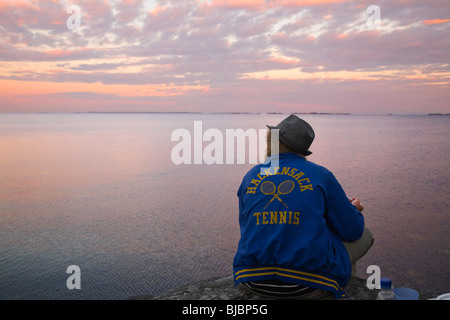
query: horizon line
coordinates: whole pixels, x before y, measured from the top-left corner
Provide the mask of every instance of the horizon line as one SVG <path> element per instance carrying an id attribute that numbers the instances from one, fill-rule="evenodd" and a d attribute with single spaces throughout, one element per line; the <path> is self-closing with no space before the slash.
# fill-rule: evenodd
<path id="1" fill-rule="evenodd" d="M 418 115 L 441 116 L 446 116 L 450 115 L 450 113 L 381 113 L 361 113 L 339 112 L 235 112 L 229 111 L 219 112 L 185 111 L 69 111 L 65 112 L 51 111 L 22 112 L 21 112 L 0 112 L 0 114 L 235 114 L 278 115 L 292 114 L 311 115 L 381 115 L 389 116 L 400 115 Z"/>

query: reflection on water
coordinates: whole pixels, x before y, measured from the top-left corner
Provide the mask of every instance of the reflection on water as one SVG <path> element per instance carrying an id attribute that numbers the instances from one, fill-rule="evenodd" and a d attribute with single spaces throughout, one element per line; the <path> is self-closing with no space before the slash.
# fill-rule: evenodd
<path id="1" fill-rule="evenodd" d="M 171 149 L 177 143 L 170 140 L 171 132 L 179 127 L 193 130 L 193 120 L 203 120 L 203 129 L 251 128 L 264 129 L 266 124 L 277 124 L 284 115 L 125 114 L 0 114 L 0 271 L 0 299 L 120 299 L 137 294 L 157 294 L 176 286 L 197 280 L 231 273 L 231 265 L 239 237 L 236 192 L 243 176 L 252 165 L 175 165 L 170 161 Z M 407 116 L 331 116 L 305 115 L 317 133 L 310 160 L 328 167 L 342 184 L 348 195 L 360 198 L 364 202 L 366 222 L 376 237 L 374 246 L 358 267 L 358 275 L 365 277 L 365 268 L 371 264 L 380 265 L 383 275 L 392 277 L 395 285 L 402 284 L 421 289 L 448 292 L 449 230 L 449 120 L 445 117 Z M 66 268 L 73 263 L 81 268 L 82 290 L 71 291 L 66 288 Z"/>

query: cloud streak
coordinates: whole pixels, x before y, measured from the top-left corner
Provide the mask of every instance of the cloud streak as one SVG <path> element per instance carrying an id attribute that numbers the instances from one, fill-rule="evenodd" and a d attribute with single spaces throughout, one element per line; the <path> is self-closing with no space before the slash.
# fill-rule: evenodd
<path id="1" fill-rule="evenodd" d="M 188 0 L 182 1 L 130 0 L 112 1 L 94 0 L 66 1 L 46 0 L 42 1 L 4 1 L 0 3 L 0 85 L 17 88 L 0 92 L 1 111 L 48 111 L 46 101 L 73 101 L 57 107 L 56 103 L 51 111 L 78 111 L 76 100 L 91 101 L 92 110 L 106 111 L 115 99 L 114 107 L 126 111 L 270 111 L 291 112 L 297 111 L 393 112 L 448 112 L 450 67 L 449 8 L 441 1 L 420 2 L 380 1 L 381 29 L 369 31 L 366 26 L 368 1 L 220 0 Z M 70 31 L 65 24 L 69 14 L 65 11 L 70 4 L 79 5 L 81 12 L 80 28 Z M 41 97 L 20 83 L 46 89 Z M 71 90 L 59 91 L 62 84 L 70 86 Z M 427 99 L 434 104 L 426 105 Z"/>

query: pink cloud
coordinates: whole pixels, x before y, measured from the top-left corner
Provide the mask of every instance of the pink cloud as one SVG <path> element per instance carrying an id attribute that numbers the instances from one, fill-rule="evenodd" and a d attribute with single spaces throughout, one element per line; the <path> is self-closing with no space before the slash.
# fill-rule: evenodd
<path id="1" fill-rule="evenodd" d="M 179 109 L 194 108 L 255 109 L 292 108 L 300 102 L 304 106 L 330 108 L 357 108 L 351 92 L 358 90 L 360 99 L 373 99 L 384 104 L 389 103 L 379 92 L 388 92 L 393 102 L 426 107 L 419 95 L 431 93 L 440 98 L 448 98 L 441 89 L 448 88 L 450 44 L 448 19 L 423 20 L 423 17 L 440 17 L 447 10 L 441 2 L 431 2 L 409 1 L 406 8 L 404 3 L 382 2 L 381 7 L 384 30 L 366 31 L 364 17 L 370 1 L 354 2 L 326 0 L 322 1 L 302 0 L 215 0 L 211 2 L 191 0 L 180 1 L 160 0 L 151 7 L 143 0 L 108 1 L 104 0 L 84 0 L 74 1 L 82 11 L 81 28 L 76 31 L 68 30 L 65 23 L 68 16 L 65 1 L 8 1 L 0 1 L 0 79 L 53 83 L 80 84 L 69 94 L 47 92 L 39 101 L 70 99 L 76 100 L 76 93 L 80 93 L 80 99 L 100 101 L 118 98 L 126 110 L 126 98 L 135 106 L 132 87 L 139 91 L 141 107 L 158 95 L 158 90 L 168 93 L 172 90 L 180 95 L 170 99 L 171 107 Z M 312 74 L 308 79 L 288 80 L 284 79 L 260 80 L 246 78 L 246 74 L 271 71 L 288 72 L 292 69 Z M 401 70 L 395 76 L 383 78 L 386 83 L 366 77 L 339 78 L 340 71 L 357 71 Z M 125 98 L 105 88 L 109 86 L 125 86 L 128 93 Z M 7 100 L 10 105 L 15 97 L 0 95 L 0 105 Z M 334 72 L 333 77 L 315 76 L 318 72 Z M 395 86 L 403 97 L 396 97 L 389 86 Z M 147 86 L 147 96 L 141 97 L 141 85 Z M 432 77 L 421 77 L 426 72 L 432 73 Z M 159 105 L 152 102 L 148 108 L 155 108 Z M 86 91 L 84 85 L 90 85 L 91 91 Z M 101 88 L 90 84 L 102 84 Z M 435 105 L 445 105 L 434 101 Z"/>
<path id="2" fill-rule="evenodd" d="M 122 0 L 116 7 L 116 8 L 119 12 L 116 16 L 117 21 L 122 22 L 120 23 L 126 22 L 130 22 L 137 18 L 140 14 L 140 10 L 142 5 L 143 5 L 143 0 Z"/>
<path id="3" fill-rule="evenodd" d="M 0 24 L 6 28 L 15 30 L 19 30 L 22 28 L 28 28 L 51 29 L 56 25 L 65 24 L 66 17 L 65 16 L 65 7 L 58 1 L 47 0 L 39 1 L 10 1 L 7 0 L 0 2 Z"/>
<path id="4" fill-rule="evenodd" d="M 214 0 L 211 4 L 215 7 L 221 8 L 236 9 L 243 9 L 258 10 L 264 7 L 265 5 L 265 1 L 263 0 Z"/>
<path id="5" fill-rule="evenodd" d="M 450 21 L 450 19 L 433 19 L 429 20 L 423 20 L 423 25 L 433 25 L 438 24 L 449 23 Z"/>
<path id="6" fill-rule="evenodd" d="M 275 0 L 271 1 L 259 0 L 214 0 L 212 3 L 213 6 L 218 7 L 232 9 L 239 9 L 258 10 L 277 7 L 301 7 L 314 6 L 328 4 L 342 3 L 349 2 L 349 0 Z"/>

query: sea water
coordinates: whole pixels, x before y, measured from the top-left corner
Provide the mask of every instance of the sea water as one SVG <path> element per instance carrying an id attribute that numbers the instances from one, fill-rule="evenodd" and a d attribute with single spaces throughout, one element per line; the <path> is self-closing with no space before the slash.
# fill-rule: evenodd
<path id="1" fill-rule="evenodd" d="M 226 129 L 266 129 L 266 124 L 275 125 L 287 116 L 280 114 L 215 114 L 84 113 L 80 114 L 0 114 L 0 299 L 120 299 L 139 294 L 156 295 L 180 285 L 212 277 L 231 274 L 233 259 L 239 238 L 237 191 L 243 176 L 254 164 L 174 164 L 170 156 L 177 142 L 170 139 L 175 129 L 183 128 L 194 134 L 194 121 L 202 121 L 203 130 L 213 128 L 225 133 Z M 450 139 L 450 117 L 418 115 L 299 115 L 311 124 L 317 134 L 309 160 L 324 166 L 333 172 L 349 196 L 358 198 L 363 202 L 366 224 L 374 234 L 375 242 L 371 250 L 358 264 L 357 275 L 366 279 L 368 265 L 379 265 L 382 275 L 394 279 L 396 283 L 422 290 L 448 292 L 450 283 L 449 271 Z M 66 283 L 70 275 L 65 272 L 70 265 L 80 266 L 81 288 L 69 290 Z M 204 149 L 209 142 L 203 142 Z"/>

